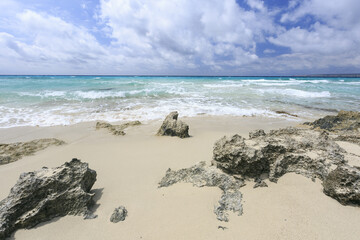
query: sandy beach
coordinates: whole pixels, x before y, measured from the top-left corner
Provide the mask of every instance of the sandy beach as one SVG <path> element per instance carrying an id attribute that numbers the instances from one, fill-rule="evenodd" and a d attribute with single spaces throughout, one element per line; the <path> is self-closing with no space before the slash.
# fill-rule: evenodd
<path id="1" fill-rule="evenodd" d="M 50 147 L 12 163 L 0 166 L 0 199 L 7 197 L 11 187 L 15 184 L 21 173 L 40 169 L 44 166 L 57 167 L 75 157 L 89 163 L 89 167 L 97 172 L 97 180 L 92 188 L 95 195 L 96 204 L 93 208 L 98 218 L 85 220 L 80 216 L 66 216 L 41 224 L 30 230 L 19 229 L 10 239 L 174 239 L 352 239 L 357 239 L 360 235 L 360 208 L 342 205 L 335 200 L 323 194 L 321 183 L 293 173 L 285 174 L 276 184 L 265 180 L 269 187 L 253 189 L 254 182 L 247 182 L 246 186 L 241 188 L 243 209 L 243 215 L 230 214 L 229 222 L 218 221 L 213 211 L 221 193 L 218 188 L 210 187 L 197 188 L 188 183 L 181 183 L 165 188 L 158 188 L 158 184 L 168 168 L 176 170 L 189 167 L 201 161 L 211 164 L 213 143 L 223 136 L 237 133 L 247 138 L 249 131 L 261 128 L 266 131 L 283 127 L 297 125 L 299 122 L 282 119 L 255 117 L 214 117 L 201 116 L 194 118 L 182 118 L 190 127 L 190 138 L 164 137 L 154 136 L 162 121 L 155 121 L 128 128 L 125 136 L 113 136 L 105 129 L 95 130 L 95 122 L 66 126 L 9 128 L 0 130 L 0 142 L 14 142 L 53 137 L 66 141 L 67 145 Z M 114 223 L 108 221 L 114 209 L 122 204 L 128 211 L 128 216 L 124 222 Z M 360 165 L 359 146 L 351 143 L 339 142 L 342 147 L 355 154 L 348 162 L 354 165 Z"/>

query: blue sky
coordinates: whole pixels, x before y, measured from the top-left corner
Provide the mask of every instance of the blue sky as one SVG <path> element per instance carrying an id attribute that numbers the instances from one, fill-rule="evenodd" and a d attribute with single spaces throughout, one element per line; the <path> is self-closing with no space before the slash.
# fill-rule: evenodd
<path id="1" fill-rule="evenodd" d="M 0 74 L 112 74 L 217 75 L 285 75 L 331 73 L 360 73 L 360 0 L 270 0 L 264 1 L 256 0 L 124 0 L 0 0 Z"/>

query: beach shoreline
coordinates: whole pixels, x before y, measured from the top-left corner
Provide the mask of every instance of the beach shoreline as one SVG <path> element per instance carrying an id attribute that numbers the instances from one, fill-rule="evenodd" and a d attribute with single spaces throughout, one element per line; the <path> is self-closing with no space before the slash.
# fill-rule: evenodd
<path id="1" fill-rule="evenodd" d="M 168 188 L 158 188 L 158 184 L 168 168 L 176 170 L 189 167 L 203 160 L 209 166 L 211 161 L 214 142 L 225 135 L 229 136 L 237 133 L 246 138 L 249 132 L 256 129 L 269 130 L 299 125 L 299 122 L 263 117 L 213 117 L 203 116 L 192 118 L 180 118 L 190 126 L 190 138 L 165 137 L 155 136 L 162 121 L 154 121 L 144 124 L 127 128 L 125 136 L 114 136 L 105 129 L 96 130 L 94 122 L 65 126 L 43 127 L 25 127 L 6 129 L 0 129 L 0 142 L 14 142 L 53 137 L 63 140 L 68 144 L 61 146 L 53 146 L 12 163 L 0 166 L 0 200 L 5 198 L 21 173 L 40 169 L 44 166 L 51 167 L 59 166 L 75 157 L 89 163 L 89 167 L 97 171 L 98 177 L 93 188 L 96 202 L 95 209 L 96 219 L 86 220 L 79 216 L 66 216 L 43 223 L 30 230 L 19 229 L 12 237 L 16 239 L 71 239 L 75 236 L 79 239 L 258 239 L 356 239 L 360 232 L 356 225 L 360 220 L 360 208 L 344 206 L 335 200 L 323 194 L 320 180 L 313 182 L 309 179 L 293 173 L 286 174 L 278 183 L 267 182 L 270 187 L 253 189 L 253 182 L 249 182 L 242 188 L 244 212 L 242 216 L 230 213 L 230 222 L 219 222 L 212 210 L 220 197 L 220 189 L 211 187 L 196 188 L 186 183 L 180 183 Z M 125 221 L 115 224 L 109 221 L 112 211 L 121 204 L 127 207 L 128 215 Z M 359 151 L 359 146 L 343 143 L 350 150 Z"/>

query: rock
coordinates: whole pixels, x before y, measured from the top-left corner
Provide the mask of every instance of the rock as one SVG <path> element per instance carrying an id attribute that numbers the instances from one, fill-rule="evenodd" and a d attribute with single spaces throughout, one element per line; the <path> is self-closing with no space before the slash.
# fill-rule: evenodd
<path id="1" fill-rule="evenodd" d="M 313 128 L 317 128 L 324 129 L 330 131 L 338 131 L 338 130 L 342 131 L 346 130 L 357 131 L 358 133 L 360 126 L 360 112 L 350 111 L 341 111 L 335 116 L 326 116 L 317 120 L 313 122 L 307 122 L 303 124 L 308 125 L 309 125 L 313 127 Z"/>
<path id="2" fill-rule="evenodd" d="M 217 216 L 217 219 L 221 221 L 228 221 L 228 211 L 232 211 L 240 215 L 242 214 L 242 207 L 241 203 L 242 195 L 239 191 L 239 188 L 245 185 L 243 181 L 235 179 L 233 176 L 226 174 L 222 172 L 214 166 L 207 167 L 204 161 L 200 163 L 189 168 L 181 169 L 177 171 L 173 171 L 170 169 L 168 169 L 165 176 L 161 180 L 159 184 L 159 188 L 163 187 L 167 187 L 179 182 L 185 182 L 192 183 L 194 186 L 199 187 L 209 186 L 210 187 L 219 187 L 222 191 L 222 195 L 218 206 L 215 206 L 214 212 Z"/>
<path id="3" fill-rule="evenodd" d="M 119 206 L 121 207 L 116 208 L 110 218 L 110 220 L 111 222 L 116 223 L 120 221 L 124 221 L 127 216 L 127 214 L 128 212 L 124 206 Z"/>
<path id="4" fill-rule="evenodd" d="M 285 115 L 287 115 L 294 117 L 298 117 L 298 115 L 289 113 L 285 111 L 279 110 L 281 111 L 274 111 L 278 114 Z"/>
<path id="5" fill-rule="evenodd" d="M 172 112 L 166 117 L 157 133 L 158 136 L 177 136 L 181 138 L 185 138 L 190 137 L 188 132 L 189 128 L 189 126 L 185 123 L 179 120 L 178 119 L 178 112 L 174 111 L 175 112 Z"/>
<path id="6" fill-rule="evenodd" d="M 0 239 L 3 239 L 16 230 L 22 228 L 31 228 L 42 222 L 50 220 L 55 217 L 64 216 L 68 214 L 73 215 L 91 215 L 89 208 L 92 203 L 93 193 L 89 193 L 96 180 L 96 172 L 88 168 L 88 164 L 74 158 L 70 161 L 56 168 L 47 168 L 45 167 L 40 170 L 21 174 L 19 179 L 6 198 L 0 202 Z"/>
<path id="7" fill-rule="evenodd" d="M 141 122 L 139 121 L 131 121 L 133 122 L 129 122 L 119 125 L 114 125 L 104 122 L 97 122 L 96 125 L 96 129 L 98 130 L 102 128 L 108 129 L 113 135 L 117 135 L 117 136 L 121 135 L 125 135 L 126 134 L 124 131 L 127 127 L 132 126 L 141 125 Z"/>
<path id="8" fill-rule="evenodd" d="M 273 130 L 264 136 L 263 135 L 249 139 L 245 139 L 238 135 L 235 135 L 230 138 L 223 137 L 215 143 L 213 153 L 213 164 L 229 174 L 239 174 L 245 177 L 258 178 L 263 174 L 268 174 L 270 180 L 276 182 L 279 177 L 289 172 L 294 172 L 305 176 L 311 178 L 317 177 L 323 180 L 331 170 L 344 163 L 344 150 L 328 137 L 328 133 L 313 131 L 308 129 L 286 128 L 285 129 Z"/>
<path id="9" fill-rule="evenodd" d="M 340 141 L 345 141 L 353 143 L 360 145 L 360 112 L 348 111 L 341 111 L 335 116 L 326 116 L 317 120 L 313 122 L 305 122 L 304 125 L 310 125 L 314 130 L 322 129 L 326 130 L 330 132 L 335 135 L 333 140 Z"/>
<path id="10" fill-rule="evenodd" d="M 52 145 L 58 146 L 61 145 L 65 144 L 65 142 L 54 138 L 49 138 L 51 139 L 39 139 L 26 142 L 21 142 L 5 144 L 0 144 L 0 165 L 1 165 L 13 162 L 18 160 L 25 156 L 31 155 L 38 151 L 42 150 Z"/>
<path id="11" fill-rule="evenodd" d="M 323 182 L 323 190 L 325 194 L 335 199 L 345 206 L 351 204 L 356 205 L 360 205 L 360 167 L 352 167 L 348 165 L 343 165 L 338 167 L 334 171 L 330 172 Z"/>
<path id="12" fill-rule="evenodd" d="M 265 136 L 266 134 L 264 130 L 260 129 L 256 130 L 249 132 L 249 137 L 250 139 L 262 136 Z"/>
<path id="13" fill-rule="evenodd" d="M 354 131 L 341 131 L 343 132 L 338 132 L 338 136 L 333 139 L 336 141 L 344 141 L 354 143 L 360 145 L 360 132 Z"/>
<path id="14" fill-rule="evenodd" d="M 254 184 L 253 188 L 262 187 L 268 187 L 268 186 L 265 181 L 264 181 L 260 179 L 256 179 L 255 182 L 255 186 Z"/>

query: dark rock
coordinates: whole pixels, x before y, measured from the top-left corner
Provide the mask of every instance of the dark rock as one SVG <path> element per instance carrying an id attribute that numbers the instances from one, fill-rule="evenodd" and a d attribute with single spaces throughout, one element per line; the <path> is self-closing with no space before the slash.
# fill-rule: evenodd
<path id="1" fill-rule="evenodd" d="M 326 116 L 317 120 L 313 122 L 305 122 L 304 125 L 310 125 L 315 130 L 319 129 L 323 129 L 328 131 L 335 135 L 334 139 L 337 141 L 345 141 L 354 143 L 360 145 L 360 112 L 346 111 L 341 111 L 335 116 Z"/>
<path id="2" fill-rule="evenodd" d="M 107 129 L 114 135 L 118 135 L 116 136 L 122 135 L 122 136 L 126 134 L 124 131 L 127 127 L 132 126 L 142 125 L 140 121 L 131 121 L 133 122 L 129 122 L 119 125 L 114 125 L 104 122 L 97 122 L 96 124 L 96 128 L 97 130 L 102 128 Z"/>
<path id="3" fill-rule="evenodd" d="M 360 167 L 352 167 L 348 165 L 343 165 L 338 167 L 334 170 L 327 176 L 323 182 L 324 193 L 333 198 L 339 201 L 341 204 L 346 205 L 351 204 L 356 205 L 360 205 Z"/>
<path id="4" fill-rule="evenodd" d="M 185 182 L 192 183 L 194 186 L 201 187 L 207 186 L 212 187 L 216 187 L 220 188 L 223 192 L 218 206 L 215 206 L 214 212 L 217 216 L 217 219 L 221 221 L 228 221 L 228 211 L 232 211 L 241 215 L 242 213 L 242 207 L 241 203 L 242 195 L 239 191 L 239 188 L 245 185 L 243 181 L 235 179 L 233 176 L 226 174 L 222 172 L 218 169 L 212 166 L 211 167 L 207 167 L 204 162 L 200 162 L 200 163 L 189 168 L 181 169 L 177 171 L 173 171 L 170 169 L 167 170 L 166 174 L 159 183 L 159 187 L 167 187 L 176 183 L 181 182 Z"/>
<path id="5" fill-rule="evenodd" d="M 285 111 L 280 111 L 282 110 L 278 111 L 274 111 L 278 114 L 285 115 L 287 115 L 294 117 L 298 117 L 298 115 L 289 113 Z"/>
<path id="6" fill-rule="evenodd" d="M 273 130 L 264 136 L 255 137 L 249 140 L 245 139 L 238 135 L 235 135 L 230 138 L 223 137 L 215 143 L 213 153 L 213 163 L 218 167 L 228 173 L 233 174 L 239 174 L 245 177 L 258 178 L 263 174 L 268 174 L 271 181 L 275 181 L 284 174 L 290 172 L 298 173 L 310 178 L 317 177 L 323 180 L 332 168 L 345 162 L 343 154 L 344 150 L 339 147 L 336 143 L 329 138 L 327 133 L 314 131 L 306 129 L 288 128 L 283 129 Z"/>
<path id="7" fill-rule="evenodd" d="M 317 120 L 313 122 L 307 122 L 303 124 L 308 125 L 315 127 L 313 128 L 317 128 L 324 129 L 329 131 L 346 130 L 352 130 L 359 131 L 360 125 L 360 112 L 348 111 L 341 111 L 335 116 L 326 116 Z"/>
<path id="8" fill-rule="evenodd" d="M 174 111 L 176 112 L 172 112 L 166 117 L 157 133 L 158 136 L 177 136 L 181 138 L 185 138 L 190 137 L 188 132 L 189 128 L 189 126 L 185 123 L 179 120 L 178 119 L 178 112 Z"/>
<path id="9" fill-rule="evenodd" d="M 88 163 L 83 163 L 77 159 L 72 159 L 71 162 L 67 162 L 61 166 L 56 168 L 44 168 L 38 171 L 25 173 L 21 174 L 19 180 L 11 190 L 9 196 L 0 202 L 0 239 L 3 239 L 16 230 L 22 228 L 31 228 L 39 223 L 50 220 L 55 217 L 64 216 L 68 214 L 73 215 L 91 215 L 89 208 L 92 203 L 92 198 L 94 194 L 89 192 L 96 180 L 96 172 L 88 168 Z"/>
<path id="10" fill-rule="evenodd" d="M 260 129 L 256 130 L 249 132 L 249 137 L 250 139 L 262 136 L 265 136 L 266 134 L 264 130 Z"/>
<path id="11" fill-rule="evenodd" d="M 119 206 L 121 207 L 116 208 L 110 218 L 110 221 L 114 223 L 116 223 L 120 221 L 124 221 L 127 216 L 128 212 L 124 206 Z"/>
<path id="12" fill-rule="evenodd" d="M 333 139 L 336 141 L 344 141 L 354 143 L 360 145 L 360 132 L 354 131 L 341 131 L 343 132 L 338 132 L 338 136 Z"/>
<path id="13" fill-rule="evenodd" d="M 256 180 L 255 181 L 255 186 L 254 184 L 253 188 L 262 187 L 268 187 L 268 186 L 265 181 L 261 180 L 262 179 L 258 179 Z"/>
<path id="14" fill-rule="evenodd" d="M 65 144 L 65 142 L 54 138 L 49 138 L 51 139 L 39 139 L 26 142 L 21 142 L 6 144 L 0 144 L 0 165 L 1 165 L 13 162 L 18 160 L 25 156 L 31 155 L 38 151 L 42 150 L 52 145 L 57 146 Z"/>

